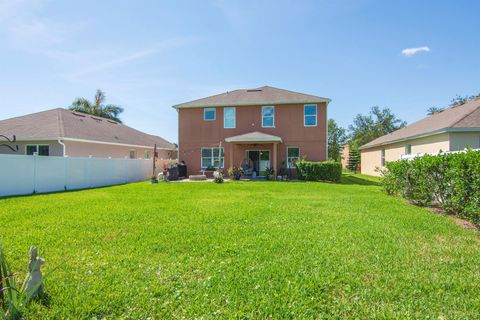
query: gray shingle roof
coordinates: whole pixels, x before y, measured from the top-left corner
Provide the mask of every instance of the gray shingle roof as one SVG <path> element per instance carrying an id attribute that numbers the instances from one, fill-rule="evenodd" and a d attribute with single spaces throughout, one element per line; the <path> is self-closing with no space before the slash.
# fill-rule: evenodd
<path id="1" fill-rule="evenodd" d="M 175 145 L 160 137 L 147 134 L 109 119 L 89 115 L 60 108 L 40 112 L 26 115 L 4 120 L 0 120 L 0 133 L 9 136 L 16 135 L 18 140 L 50 139 L 67 138 L 111 143 L 143 146 L 152 146 L 156 143 L 158 148 L 171 149 L 176 149 Z"/>
<path id="2" fill-rule="evenodd" d="M 230 106 L 253 105 L 276 104 L 303 103 L 309 103 L 324 102 L 329 103 L 330 99 L 312 95 L 300 93 L 282 89 L 266 86 L 255 88 L 256 89 L 239 89 L 204 98 L 191 101 L 173 106 L 175 108 L 188 108 L 197 107 L 220 106 Z"/>
<path id="3" fill-rule="evenodd" d="M 439 113 L 426 117 L 403 128 L 378 138 L 360 147 L 360 149 L 366 149 L 377 146 L 384 145 L 417 137 L 430 135 L 443 132 L 468 130 L 477 129 L 480 131 L 480 99 L 476 99 L 459 106 L 452 106 Z"/>

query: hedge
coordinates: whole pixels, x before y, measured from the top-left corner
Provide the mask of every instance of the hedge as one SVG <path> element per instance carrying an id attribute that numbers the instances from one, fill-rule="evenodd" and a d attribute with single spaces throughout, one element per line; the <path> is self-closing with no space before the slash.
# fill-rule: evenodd
<path id="1" fill-rule="evenodd" d="M 309 161 L 299 160 L 295 164 L 297 170 L 297 174 L 298 178 L 302 180 L 313 181 L 324 181 L 339 182 L 341 178 L 342 170 L 341 164 L 337 162 L 332 161 L 318 162 L 313 162 Z"/>
<path id="2" fill-rule="evenodd" d="M 437 156 L 428 155 L 410 160 L 403 160 L 387 163 L 383 174 L 384 178 L 382 182 L 383 188 L 389 195 L 399 195 L 421 206 L 427 206 L 438 205 L 449 213 L 455 214 L 476 224 L 480 224 L 480 151 L 469 151 L 459 153 L 441 154 Z"/>

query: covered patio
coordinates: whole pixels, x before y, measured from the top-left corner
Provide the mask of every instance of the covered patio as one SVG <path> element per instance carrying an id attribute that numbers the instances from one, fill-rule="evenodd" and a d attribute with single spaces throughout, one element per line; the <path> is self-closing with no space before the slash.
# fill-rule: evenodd
<path id="1" fill-rule="evenodd" d="M 251 171 L 255 171 L 258 176 L 262 176 L 267 168 L 273 168 L 277 173 L 278 167 L 278 145 L 282 143 L 282 138 L 277 136 L 255 131 L 253 132 L 226 138 L 225 141 L 230 144 L 228 151 L 229 167 L 242 167 L 244 170 L 246 166 L 251 167 Z M 247 175 L 251 175 L 251 172 L 246 172 Z"/>

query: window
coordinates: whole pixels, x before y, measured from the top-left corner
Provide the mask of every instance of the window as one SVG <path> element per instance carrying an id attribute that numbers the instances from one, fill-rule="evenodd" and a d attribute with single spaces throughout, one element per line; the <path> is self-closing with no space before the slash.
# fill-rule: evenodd
<path id="1" fill-rule="evenodd" d="M 216 120 L 216 109 L 214 108 L 204 108 L 204 120 L 207 121 L 212 121 Z"/>
<path id="2" fill-rule="evenodd" d="M 275 110 L 273 106 L 263 106 L 262 109 L 262 127 L 274 127 L 274 118 Z"/>
<path id="3" fill-rule="evenodd" d="M 405 153 L 406 155 L 410 155 L 411 153 L 411 146 L 412 148 L 411 144 L 407 144 L 409 145 L 405 145 Z"/>
<path id="4" fill-rule="evenodd" d="M 311 105 L 304 105 L 304 126 L 317 126 L 317 105 L 313 104 Z"/>
<path id="5" fill-rule="evenodd" d="M 226 107 L 228 108 L 224 108 L 224 128 L 235 128 L 236 126 L 236 108 L 232 107 Z"/>
<path id="6" fill-rule="evenodd" d="M 32 155 L 36 154 L 40 156 L 49 156 L 49 145 L 27 145 L 26 148 L 26 155 Z"/>
<path id="7" fill-rule="evenodd" d="M 287 147 L 287 167 L 290 168 L 295 168 L 295 162 L 299 160 L 300 156 L 300 148 L 298 147 Z"/>
<path id="8" fill-rule="evenodd" d="M 219 166 L 223 168 L 224 166 L 224 150 L 225 149 L 216 147 L 217 148 L 202 148 L 201 151 L 202 158 L 201 161 L 201 166 L 202 168 L 206 168 L 213 167 L 218 168 Z"/>
<path id="9" fill-rule="evenodd" d="M 130 150 L 129 157 L 131 159 L 136 159 L 136 151 L 134 150 Z"/>
<path id="10" fill-rule="evenodd" d="M 150 159 L 151 155 L 150 151 L 148 150 L 146 150 L 144 155 L 144 159 Z"/>
<path id="11" fill-rule="evenodd" d="M 381 166 L 384 167 L 385 165 L 385 149 L 382 149 L 381 152 Z"/>

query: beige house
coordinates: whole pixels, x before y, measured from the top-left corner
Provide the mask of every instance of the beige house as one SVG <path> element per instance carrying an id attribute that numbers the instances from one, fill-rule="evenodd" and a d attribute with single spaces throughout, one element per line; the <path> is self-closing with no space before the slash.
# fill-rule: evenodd
<path id="1" fill-rule="evenodd" d="M 431 115 L 406 127 L 389 134 L 376 139 L 360 147 L 361 155 L 361 173 L 369 175 L 380 175 L 378 169 L 384 167 L 386 162 L 399 160 L 402 155 L 411 155 L 425 153 L 435 153 L 441 151 L 457 151 L 465 149 L 467 147 L 480 148 L 480 99 L 476 99 L 459 106 L 452 106 L 446 109 L 442 112 Z"/>
<path id="2" fill-rule="evenodd" d="M 0 153 L 7 154 L 20 154 L 27 155 L 83 157 L 148 159 L 153 158 L 154 145 L 157 145 L 158 159 L 176 159 L 177 155 L 176 146 L 160 137 L 147 134 L 112 120 L 61 108 L 44 111 L 4 120 L 0 120 L 0 134 L 9 137 L 16 136 L 17 140 L 13 145 L 18 146 L 18 151 L 14 152 L 7 148 L 0 148 Z"/>

